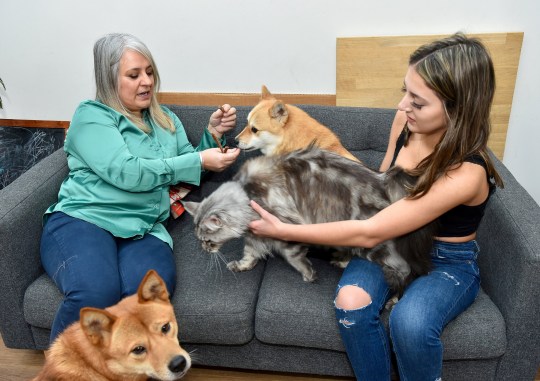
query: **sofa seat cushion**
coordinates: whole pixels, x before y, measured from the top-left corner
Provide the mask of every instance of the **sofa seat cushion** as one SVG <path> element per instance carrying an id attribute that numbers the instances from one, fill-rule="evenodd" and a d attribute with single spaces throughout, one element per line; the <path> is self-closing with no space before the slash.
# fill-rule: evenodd
<path id="1" fill-rule="evenodd" d="M 344 351 L 334 313 L 333 304 L 335 290 L 342 271 L 324 260 L 316 258 L 310 258 L 319 278 L 313 283 L 304 282 L 301 275 L 280 257 L 267 259 L 265 272 L 259 295 L 255 324 L 255 332 L 257 339 L 264 343 L 273 344 L 287 345 Z"/>
<path id="2" fill-rule="evenodd" d="M 261 281 L 265 263 L 263 262 L 251 271 L 242 273 L 233 273 L 226 268 L 224 263 L 237 258 L 243 250 L 243 240 L 231 241 L 222 248 L 222 257 L 212 256 L 202 250 L 201 246 L 194 236 L 194 227 L 190 216 L 184 215 L 170 223 L 169 230 L 174 240 L 174 254 L 176 258 L 177 276 L 176 290 L 171 298 L 179 325 L 179 334 L 181 342 L 229 345 L 245 344 L 253 338 L 254 332 L 253 324 L 258 291 Z M 27 323 L 38 328 L 50 329 L 57 310 L 63 297 L 52 280 L 45 273 L 31 284 L 26 291 L 24 301 L 24 312 Z"/>
<path id="3" fill-rule="evenodd" d="M 344 351 L 334 313 L 334 300 L 336 287 L 342 271 L 330 265 L 327 260 L 315 258 L 311 259 L 319 276 L 318 280 L 311 284 L 303 282 L 300 275 L 280 258 L 275 258 L 268 261 L 260 291 L 256 317 L 256 325 L 255 332 L 257 339 L 263 343 L 317 348 L 322 349 Z M 481 290 L 479 296 L 472 306 L 447 326 L 442 335 L 445 360 L 492 358 L 500 357 L 505 352 L 506 344 L 505 324 L 501 313 L 485 293 Z M 383 320 L 387 326 L 389 312 L 383 312 Z"/>
<path id="4" fill-rule="evenodd" d="M 26 322 L 30 325 L 40 328 L 50 329 L 52 325 L 56 312 L 62 300 L 63 296 L 49 276 L 44 274 L 37 279 L 26 289 L 24 299 L 24 314 Z"/>
<path id="5" fill-rule="evenodd" d="M 265 262 L 261 263 L 249 272 L 235 273 L 227 269 L 225 263 L 240 258 L 243 252 L 243 240 L 239 239 L 228 242 L 221 249 L 219 254 L 210 254 L 202 250 L 200 242 L 194 237 L 194 227 L 191 216 L 185 213 L 170 224 L 169 229 L 173 238 L 177 269 L 177 285 L 172 300 L 179 325 L 180 339 L 183 342 L 206 344 L 235 345 L 248 343 L 254 337 L 254 328 L 253 324 L 258 292 L 262 278 Z"/>

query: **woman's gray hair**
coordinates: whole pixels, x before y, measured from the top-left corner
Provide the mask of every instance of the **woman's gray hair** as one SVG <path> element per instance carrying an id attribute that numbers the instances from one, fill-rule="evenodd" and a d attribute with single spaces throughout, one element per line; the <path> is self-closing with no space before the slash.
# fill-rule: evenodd
<path id="1" fill-rule="evenodd" d="M 149 131 L 148 127 L 139 118 L 135 118 L 132 112 L 126 109 L 120 100 L 119 95 L 119 71 L 120 61 L 125 51 L 130 50 L 138 52 L 148 60 L 153 69 L 154 83 L 154 89 L 149 110 L 150 116 L 160 126 L 174 131 L 174 125 L 172 121 L 163 111 L 159 105 L 157 99 L 157 93 L 160 87 L 160 77 L 157 67 L 150 51 L 145 44 L 133 35 L 124 33 L 112 33 L 104 36 L 95 42 L 94 49 L 94 69 L 96 85 L 96 100 L 110 107 L 123 114 L 131 120 L 144 131 Z"/>

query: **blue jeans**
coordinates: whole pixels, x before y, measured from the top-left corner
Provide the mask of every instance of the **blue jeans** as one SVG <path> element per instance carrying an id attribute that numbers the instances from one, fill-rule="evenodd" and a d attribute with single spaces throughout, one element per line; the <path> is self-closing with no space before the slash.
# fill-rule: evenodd
<path id="1" fill-rule="evenodd" d="M 364 307 L 352 310 L 335 309 L 341 336 L 357 380 L 367 381 L 371 380 L 378 381 L 390 380 L 392 349 L 396 358 L 400 381 L 440 380 L 442 367 L 443 347 L 440 337 L 443 329 L 448 323 L 471 305 L 477 296 L 480 284 L 479 271 L 476 260 L 479 249 L 475 240 L 464 243 L 450 243 L 435 241 L 431 254 L 433 267 L 431 272 L 414 280 L 405 290 L 404 294 L 391 311 L 389 319 L 389 336 L 379 316 L 388 299 L 393 296 L 385 280 L 380 266 L 369 261 L 356 257 L 347 266 L 338 285 L 338 290 L 344 286 L 359 286 L 371 296 L 371 303 Z"/>
<path id="2" fill-rule="evenodd" d="M 115 237 L 110 233 L 93 224 L 67 215 L 61 212 L 55 212 L 49 218 L 44 227 L 41 242 L 41 259 L 44 269 L 64 295 L 64 299 L 57 312 L 53 323 L 50 343 L 69 325 L 79 319 L 79 312 L 82 307 L 104 308 L 115 304 L 126 296 L 136 293 L 139 285 L 148 270 L 155 269 L 166 283 L 170 294 L 174 292 L 176 277 L 175 261 L 170 246 L 156 237 L 149 234 L 140 239 L 124 239 Z"/>

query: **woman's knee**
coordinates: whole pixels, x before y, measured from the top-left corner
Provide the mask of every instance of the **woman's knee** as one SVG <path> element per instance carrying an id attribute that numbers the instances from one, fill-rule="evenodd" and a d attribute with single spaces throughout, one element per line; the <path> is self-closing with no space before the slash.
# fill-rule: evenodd
<path id="1" fill-rule="evenodd" d="M 148 272 L 150 270 L 155 270 L 162 279 L 166 285 L 169 295 L 173 295 L 176 284 L 176 270 L 174 266 L 156 266 L 138 267 L 137 269 L 128 267 L 122 269 L 122 284 L 123 282 L 122 298 L 137 293 L 139 287 L 144 277 Z"/>
<path id="2" fill-rule="evenodd" d="M 347 285 L 339 288 L 335 301 L 335 307 L 340 309 L 349 311 L 361 309 L 366 307 L 370 305 L 372 301 L 371 296 L 362 288 L 358 286 L 354 285 Z"/>
<path id="3" fill-rule="evenodd" d="M 117 303 L 122 297 L 122 290 L 119 277 L 117 275 L 116 279 L 96 277 L 92 283 L 87 282 L 84 287 L 80 288 L 77 292 L 79 298 L 89 303 L 96 307 L 101 308 L 108 307 Z"/>
<path id="4" fill-rule="evenodd" d="M 405 308 L 398 302 L 394 307 L 390 314 L 389 321 L 390 333 L 393 341 L 397 343 L 417 345 L 429 344 L 431 342 L 437 341 L 440 335 L 440 330 L 435 321 L 431 321 L 425 313 L 421 310 L 413 310 Z"/>

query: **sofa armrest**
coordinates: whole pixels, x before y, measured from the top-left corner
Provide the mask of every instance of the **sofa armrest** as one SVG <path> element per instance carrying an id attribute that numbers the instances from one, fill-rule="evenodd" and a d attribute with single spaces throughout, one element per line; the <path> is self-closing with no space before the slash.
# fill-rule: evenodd
<path id="1" fill-rule="evenodd" d="M 478 233 L 481 251 L 479 261 L 483 288 L 500 310 L 506 322 L 508 347 L 499 365 L 497 380 L 530 380 L 534 379 L 540 359 L 540 302 L 540 207 L 500 162 L 495 159 L 497 169 L 503 178 L 505 187 L 496 191 L 489 203 L 485 216 Z"/>
<path id="2" fill-rule="evenodd" d="M 28 286 L 44 272 L 41 265 L 39 248 L 42 228 L 42 216 L 47 207 L 56 201 L 60 184 L 68 173 L 66 157 L 63 149 L 59 149 L 23 174 L 0 192 L 0 259 L 2 263 L 0 270 L 0 308 L 2 315 L 0 322 L 0 330 L 5 346 L 12 348 L 35 348 L 30 329 L 24 318 L 23 305 L 24 294 Z"/>

